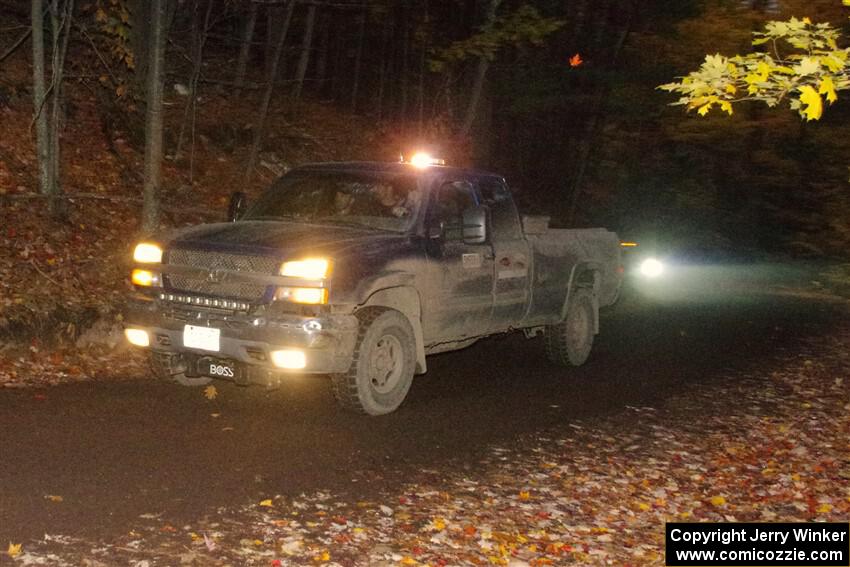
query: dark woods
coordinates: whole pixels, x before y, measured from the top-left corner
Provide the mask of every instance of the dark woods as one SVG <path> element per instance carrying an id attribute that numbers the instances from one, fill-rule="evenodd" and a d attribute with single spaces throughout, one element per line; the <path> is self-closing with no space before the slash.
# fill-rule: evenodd
<path id="1" fill-rule="evenodd" d="M 528 209 L 549 212 L 560 225 L 602 224 L 633 235 L 659 232 L 720 247 L 783 248 L 833 254 L 850 240 L 850 229 L 830 220 L 834 210 L 850 211 L 845 193 L 847 136 L 838 134 L 848 122 L 840 101 L 827 124 L 802 125 L 795 116 L 755 108 L 730 120 L 697 119 L 667 105 L 671 100 L 655 87 L 699 63 L 706 52 L 736 53 L 750 49 L 749 34 L 767 20 L 793 15 L 843 22 L 840 2 L 697 0 L 469 0 L 329 1 L 269 0 L 33 0 L 31 4 L 4 0 L 0 8 L 15 18 L 31 15 L 33 126 L 38 145 L 38 183 L 56 215 L 62 215 L 60 154 L 63 124 L 74 119 L 62 114 L 67 89 L 84 89 L 96 96 L 105 123 L 130 128 L 129 138 L 145 153 L 143 226 L 155 228 L 163 189 L 159 170 L 163 161 L 179 165 L 191 186 L 197 167 L 198 124 L 204 119 L 206 97 L 226 97 L 235 112 L 245 110 L 249 118 L 234 126 L 234 144 L 246 150 L 233 154 L 234 184 L 244 186 L 261 183 L 256 171 L 264 151 L 274 151 L 290 161 L 287 145 L 270 126 L 269 115 L 310 116 L 310 104 L 331 106 L 342 116 L 366 120 L 370 131 L 362 136 L 383 140 L 372 159 L 394 159 L 399 152 L 426 147 L 455 164 L 480 166 L 506 173 Z M 12 48 L 17 38 L 5 37 L 0 52 Z"/>

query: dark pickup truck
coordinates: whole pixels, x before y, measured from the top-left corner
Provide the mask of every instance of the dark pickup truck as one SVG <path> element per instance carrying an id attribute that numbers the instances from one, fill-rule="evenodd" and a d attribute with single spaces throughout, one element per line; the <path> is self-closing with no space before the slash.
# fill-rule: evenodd
<path id="1" fill-rule="evenodd" d="M 344 407 L 376 416 L 394 411 L 405 399 L 415 374 L 426 373 L 426 355 L 463 348 L 488 335 L 522 329 L 529 338 L 543 333 L 548 357 L 557 364 L 580 365 L 586 361 L 599 326 L 599 308 L 616 302 L 623 277 L 618 236 L 604 229 L 549 229 L 547 217 L 520 217 L 504 178 L 494 174 L 439 165 L 417 166 L 407 163 L 348 162 L 305 165 L 286 173 L 246 211 L 243 194 L 236 193 L 231 203 L 231 222 L 201 225 L 140 243 L 135 247 L 132 278 L 136 291 L 125 312 L 125 334 L 131 343 L 148 349 L 155 374 L 189 385 L 202 385 L 217 377 L 242 383 L 280 381 L 288 373 L 328 374 L 336 400 Z"/>

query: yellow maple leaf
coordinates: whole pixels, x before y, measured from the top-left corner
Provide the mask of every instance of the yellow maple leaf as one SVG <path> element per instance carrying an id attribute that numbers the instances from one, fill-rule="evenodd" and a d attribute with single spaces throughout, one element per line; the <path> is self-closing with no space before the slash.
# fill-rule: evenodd
<path id="1" fill-rule="evenodd" d="M 715 496 L 710 499 L 711 504 L 718 507 L 726 504 L 726 499 L 722 496 Z"/>
<path id="2" fill-rule="evenodd" d="M 820 119 L 823 111 L 822 99 L 818 93 L 813 87 L 806 85 L 799 88 L 801 93 L 799 101 L 807 107 L 801 110 L 801 114 L 805 117 L 807 121 Z"/>
<path id="3" fill-rule="evenodd" d="M 7 555 L 13 558 L 17 556 L 21 553 L 22 549 L 22 544 L 14 544 L 10 542 L 7 549 Z"/>
<path id="4" fill-rule="evenodd" d="M 827 503 L 823 503 L 816 509 L 817 513 L 824 514 L 828 513 L 832 510 L 833 506 Z"/>
<path id="5" fill-rule="evenodd" d="M 313 556 L 313 560 L 317 562 L 326 562 L 330 560 L 330 554 L 328 551 L 324 551 L 319 555 Z"/>
<path id="6" fill-rule="evenodd" d="M 808 17 L 803 17 L 802 20 L 803 23 L 809 25 L 813 24 L 812 23 L 811 19 Z"/>
<path id="7" fill-rule="evenodd" d="M 734 114 L 733 113 L 733 109 L 732 104 L 728 101 L 722 101 L 721 100 L 720 105 L 721 110 L 726 112 L 730 115 Z"/>
<path id="8" fill-rule="evenodd" d="M 273 506 L 273 502 L 271 499 L 267 499 L 260 502 L 259 505 L 265 507 L 271 507 Z"/>
<path id="9" fill-rule="evenodd" d="M 217 391 L 216 387 L 212 385 L 206 387 L 204 391 L 204 395 L 208 400 L 212 400 L 216 398 L 218 394 Z"/>
<path id="10" fill-rule="evenodd" d="M 530 498 L 530 492 L 528 491 L 521 491 L 519 494 L 519 499 L 525 501 L 529 500 Z"/>
<path id="11" fill-rule="evenodd" d="M 835 86 L 833 81 L 831 77 L 827 76 L 821 80 L 818 92 L 820 94 L 825 94 L 827 100 L 831 104 L 837 100 L 837 95 L 835 91 Z"/>
<path id="12" fill-rule="evenodd" d="M 446 524 L 444 519 L 440 517 L 437 517 L 432 520 L 430 527 L 436 531 L 441 531 L 446 528 Z"/>
<path id="13" fill-rule="evenodd" d="M 733 84 L 728 84 L 725 89 L 725 92 L 729 94 L 735 95 L 737 93 L 737 89 L 735 85 Z"/>
<path id="14" fill-rule="evenodd" d="M 700 107 L 698 110 L 698 114 L 701 116 L 706 116 L 709 111 L 710 111 L 712 104 L 712 102 L 708 102 Z"/>

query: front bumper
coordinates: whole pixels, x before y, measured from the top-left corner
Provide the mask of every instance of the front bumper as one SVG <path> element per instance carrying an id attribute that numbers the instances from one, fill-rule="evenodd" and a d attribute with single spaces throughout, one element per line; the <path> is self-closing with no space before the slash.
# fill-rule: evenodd
<path id="1" fill-rule="evenodd" d="M 352 314 L 325 314 L 313 317 L 291 314 L 275 314 L 228 313 L 212 310 L 184 308 L 167 304 L 153 298 L 137 297 L 130 301 L 125 311 L 125 328 L 141 329 L 149 333 L 150 349 L 155 352 L 182 354 L 191 360 L 206 357 L 230 360 L 269 371 L 317 374 L 341 373 L 347 371 L 352 363 L 359 320 Z M 220 330 L 219 350 L 214 352 L 186 347 L 183 343 L 183 332 L 186 325 L 214 327 Z M 305 353 L 306 365 L 303 369 L 287 370 L 275 367 L 271 361 L 271 352 L 284 349 L 298 349 Z"/>

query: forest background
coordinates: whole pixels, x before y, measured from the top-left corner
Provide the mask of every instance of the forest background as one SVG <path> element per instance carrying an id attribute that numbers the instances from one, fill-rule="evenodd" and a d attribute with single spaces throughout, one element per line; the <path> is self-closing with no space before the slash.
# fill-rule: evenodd
<path id="1" fill-rule="evenodd" d="M 395 160 L 402 153 L 425 147 L 455 165 L 469 165 L 504 173 L 526 211 L 550 214 L 558 226 L 605 226 L 632 240 L 719 262 L 794 258 L 845 259 L 850 241 L 850 108 L 841 96 L 818 123 L 805 121 L 795 112 L 751 103 L 732 115 L 687 113 L 657 86 L 686 74 L 712 53 L 736 54 L 752 51 L 752 34 L 769 21 L 795 17 L 833 23 L 848 38 L 848 9 L 836 0 L 535 0 L 261 1 L 207 0 L 0 0 L 0 338 L 55 336 L 56 322 L 77 345 L 85 328 L 111 314 L 126 289 L 126 262 L 132 241 L 140 232 L 223 218 L 229 193 L 242 189 L 255 197 L 272 179 L 301 162 L 343 159 Z"/>

